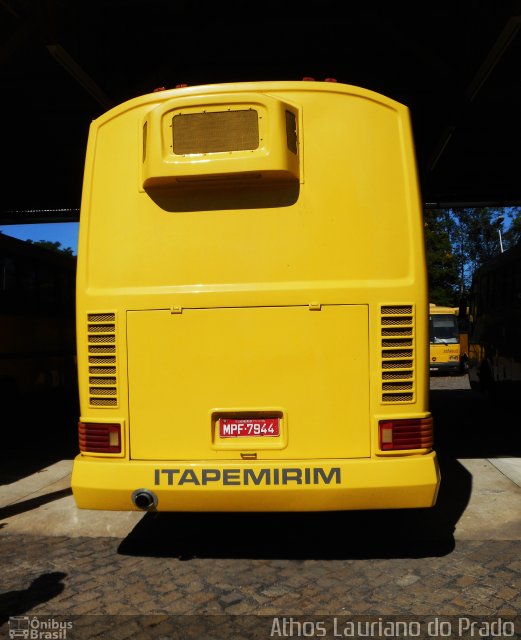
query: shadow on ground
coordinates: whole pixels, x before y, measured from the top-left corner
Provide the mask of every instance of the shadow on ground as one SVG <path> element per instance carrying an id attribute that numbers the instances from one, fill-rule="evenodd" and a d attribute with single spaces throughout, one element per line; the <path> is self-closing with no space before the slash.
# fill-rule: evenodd
<path id="1" fill-rule="evenodd" d="M 11 616 L 18 616 L 32 609 L 38 605 L 49 601 L 61 593 L 65 587 L 62 581 L 68 575 L 60 572 L 44 573 L 37 578 L 25 589 L 7 592 L 0 594 L 0 625 L 5 624 Z M 29 631 L 26 635 L 21 635 L 22 638 L 29 638 Z M 51 636 L 50 633 L 47 637 L 58 637 L 58 635 Z M 8 637 L 15 637 L 13 634 Z"/>
<path id="2" fill-rule="evenodd" d="M 431 509 L 303 513 L 148 513 L 119 545 L 119 553 L 126 555 L 163 557 L 175 557 L 187 560 L 194 558 L 341 559 L 429 557 L 446 555 L 454 549 L 454 527 L 467 505 L 471 491 L 471 476 L 458 461 L 441 458 L 443 480 L 436 506 Z"/>
<path id="3" fill-rule="evenodd" d="M 72 489 L 69 487 L 64 489 L 53 491 L 40 496 L 23 500 L 7 506 L 0 509 L 0 520 L 5 520 L 5 519 L 37 508 L 41 506 L 68 496 L 72 495 Z M 3 526 L 1 523 L 0 528 Z"/>

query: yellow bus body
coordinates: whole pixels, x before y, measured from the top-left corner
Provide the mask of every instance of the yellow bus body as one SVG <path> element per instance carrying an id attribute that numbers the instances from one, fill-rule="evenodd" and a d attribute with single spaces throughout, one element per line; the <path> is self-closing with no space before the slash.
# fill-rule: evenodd
<path id="1" fill-rule="evenodd" d="M 316 82 L 259 82 L 179 88 L 139 97 L 109 111 L 90 125 L 79 233 L 77 292 L 77 328 L 80 399 L 80 453 L 75 460 L 71 482 L 79 508 L 125 510 L 143 508 L 170 511 L 292 511 L 431 507 L 435 502 L 440 480 L 428 406 L 427 297 L 421 209 L 408 108 L 385 97 L 350 85 Z M 236 429 L 275 425 L 276 433 L 229 434 L 226 423 Z"/>

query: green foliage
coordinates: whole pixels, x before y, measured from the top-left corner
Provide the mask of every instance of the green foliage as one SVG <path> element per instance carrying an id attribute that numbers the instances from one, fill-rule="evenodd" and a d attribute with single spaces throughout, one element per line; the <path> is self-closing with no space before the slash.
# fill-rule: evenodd
<path id="1" fill-rule="evenodd" d="M 501 252 L 501 233 L 505 217 L 501 215 L 501 211 L 488 208 L 476 208 L 474 209 L 462 209 L 451 212 L 455 222 L 453 240 L 460 248 L 459 256 L 461 261 L 460 270 L 463 291 L 469 289 L 473 271 Z"/>
<path id="2" fill-rule="evenodd" d="M 459 281 L 457 267 L 457 262 L 454 255 L 449 233 L 450 219 L 448 212 L 444 210 L 429 210 L 425 211 L 424 227 L 429 285 L 429 301 L 439 305 L 450 306 L 455 306 L 457 302 Z"/>
<path id="3" fill-rule="evenodd" d="M 521 206 L 511 211 L 510 215 L 511 221 L 510 226 L 504 234 L 505 250 L 521 242 Z"/>
<path id="4" fill-rule="evenodd" d="M 45 240 L 40 240 L 35 242 L 31 240 L 26 241 L 30 243 L 52 251 L 68 255 L 73 257 L 74 255 L 72 248 L 68 247 L 63 247 L 59 241 L 54 242 Z"/>
<path id="5" fill-rule="evenodd" d="M 469 290 L 473 272 L 484 263 L 521 240 L 521 208 L 496 209 L 483 207 L 482 208 L 446 209 L 434 209 L 425 211 L 425 236 L 430 294 L 430 302 L 456 307 Z"/>

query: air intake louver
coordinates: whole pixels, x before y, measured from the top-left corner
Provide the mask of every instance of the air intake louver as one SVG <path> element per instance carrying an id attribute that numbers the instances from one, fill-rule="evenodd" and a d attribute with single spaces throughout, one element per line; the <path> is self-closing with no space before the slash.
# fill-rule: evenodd
<path id="1" fill-rule="evenodd" d="M 390 403 L 413 402 L 415 385 L 415 334 L 414 311 L 413 305 L 383 305 L 380 310 L 381 354 L 381 401 L 386 404 Z"/>
<path id="2" fill-rule="evenodd" d="M 87 318 L 88 322 L 88 353 L 89 405 L 94 407 L 118 407 L 117 375 L 116 336 L 116 313 L 108 313 L 89 313 Z"/>
<path id="3" fill-rule="evenodd" d="M 201 113 L 176 114 L 172 119 L 173 150 L 176 155 L 217 153 L 257 149 L 259 145 L 259 135 L 258 114 L 256 110 L 250 109 L 233 110 L 229 109 L 225 111 L 205 111 Z"/>

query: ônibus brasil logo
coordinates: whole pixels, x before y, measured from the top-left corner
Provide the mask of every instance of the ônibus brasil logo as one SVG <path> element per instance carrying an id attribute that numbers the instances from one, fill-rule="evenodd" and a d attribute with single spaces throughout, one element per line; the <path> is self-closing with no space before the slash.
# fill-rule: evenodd
<path id="1" fill-rule="evenodd" d="M 9 638 L 12 640 L 19 638 L 23 640 L 67 640 L 67 631 L 72 630 L 72 622 L 68 621 L 59 621 L 52 618 L 48 618 L 44 619 L 36 617 L 22 616 L 11 616 L 9 619 Z"/>

